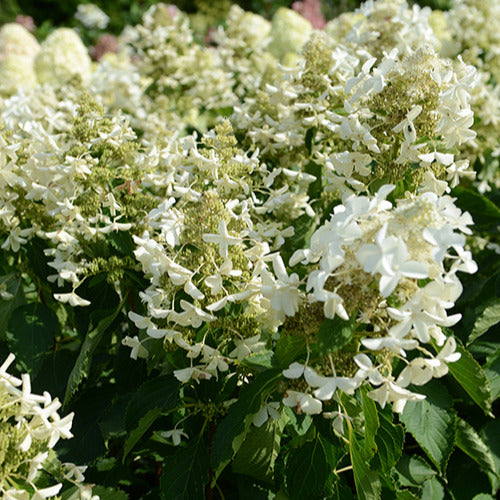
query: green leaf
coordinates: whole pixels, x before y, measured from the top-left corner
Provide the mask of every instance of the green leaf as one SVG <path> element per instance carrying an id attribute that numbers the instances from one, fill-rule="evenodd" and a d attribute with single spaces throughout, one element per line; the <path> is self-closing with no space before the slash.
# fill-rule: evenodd
<path id="1" fill-rule="evenodd" d="M 126 231 L 120 231 L 116 232 L 112 232 L 108 234 L 107 240 L 110 244 L 113 247 L 120 253 L 125 256 L 132 256 L 135 245 L 133 241 L 132 237 L 130 233 Z"/>
<path id="2" fill-rule="evenodd" d="M 269 500 L 269 487 L 263 485 L 250 477 L 243 475 L 237 475 L 237 494 L 233 493 L 235 497 L 239 500 Z"/>
<path id="3" fill-rule="evenodd" d="M 6 334 L 9 347 L 11 351 L 15 354 L 26 370 L 32 377 L 36 376 L 42 364 L 46 354 L 53 345 L 55 336 L 58 334 L 60 328 L 56 314 L 48 307 L 43 304 L 37 303 L 31 303 L 17 308 L 13 311 L 9 321 Z"/>
<path id="4" fill-rule="evenodd" d="M 241 446 L 238 452 L 233 459 L 232 466 L 234 472 L 251 476 L 262 481 L 272 481 L 274 464 L 280 449 L 281 438 L 285 424 L 286 415 L 281 418 L 275 420 L 270 418 L 260 427 L 252 426 Z"/>
<path id="5" fill-rule="evenodd" d="M 354 478 L 358 499 L 363 500 L 377 500 L 381 498 L 381 486 L 380 479 L 377 473 L 370 468 L 364 457 L 364 444 L 357 438 L 355 433 L 350 428 L 349 433 L 349 440 L 351 461 L 353 469 Z"/>
<path id="6" fill-rule="evenodd" d="M 445 498 L 445 492 L 443 487 L 436 477 L 425 481 L 422 485 L 422 490 L 421 497 L 422 499 L 437 500 L 441 500 Z"/>
<path id="7" fill-rule="evenodd" d="M 128 296 L 126 296 L 112 314 L 100 320 L 95 328 L 87 334 L 81 348 L 75 364 L 69 376 L 64 399 L 64 406 L 66 406 L 74 395 L 83 379 L 88 376 L 89 371 L 93 354 L 108 329 L 120 312 Z"/>
<path id="8" fill-rule="evenodd" d="M 419 500 L 419 498 L 408 490 L 400 490 L 396 491 L 396 500 Z"/>
<path id="9" fill-rule="evenodd" d="M 444 472 L 449 458 L 453 450 L 457 420 L 455 413 L 444 409 L 440 408 L 427 400 L 415 402 L 410 401 L 406 403 L 404 410 L 400 417 L 407 431 L 411 433 L 420 446 L 441 472 Z"/>
<path id="10" fill-rule="evenodd" d="M 318 345 L 321 353 L 336 352 L 350 341 L 354 333 L 355 323 L 355 318 L 353 317 L 346 321 L 337 316 L 332 319 L 325 319 L 320 326 L 318 334 Z"/>
<path id="11" fill-rule="evenodd" d="M 498 343 L 497 346 L 497 351 L 495 355 L 491 357 L 483 367 L 483 370 L 489 380 L 491 392 L 492 401 L 496 401 L 500 394 L 500 352 L 498 352 Z"/>
<path id="12" fill-rule="evenodd" d="M 449 370 L 457 381 L 482 410 L 487 414 L 491 414 L 491 410 L 492 398 L 488 379 L 481 367 L 469 352 L 464 348 L 459 339 L 456 339 L 457 345 L 456 351 L 462 355 L 458 361 L 448 364 Z"/>
<path id="13" fill-rule="evenodd" d="M 380 424 L 375 439 L 377 450 L 376 454 L 371 461 L 371 465 L 375 467 L 383 473 L 389 472 L 392 468 L 400 459 L 404 442 L 404 431 L 402 426 L 395 424 L 381 412 L 380 417 Z"/>
<path id="14" fill-rule="evenodd" d="M 146 382 L 140 386 L 132 397 L 127 408 L 125 421 L 126 427 L 129 431 L 136 426 L 140 418 L 148 411 L 155 408 L 159 408 L 163 411 L 168 411 L 176 406 L 178 399 L 178 394 L 180 383 L 171 375 L 160 376 Z"/>
<path id="15" fill-rule="evenodd" d="M 313 202 L 321 197 L 323 191 L 322 172 L 322 167 L 316 163 L 310 161 L 305 167 L 305 171 L 310 174 L 316 177 L 316 178 L 313 182 L 309 184 L 307 193 L 309 197 Z M 307 142 L 307 133 L 306 135 L 306 144 Z"/>
<path id="16" fill-rule="evenodd" d="M 277 360 L 278 360 L 280 367 L 285 369 L 289 367 L 292 362 L 296 360 L 298 356 L 305 351 L 305 341 L 303 337 L 293 336 L 281 336 L 277 342 L 275 350 Z"/>
<path id="17" fill-rule="evenodd" d="M 497 472 L 492 454 L 488 447 L 481 438 L 474 428 L 465 421 L 461 419 L 458 419 L 456 438 L 456 445 L 477 463 L 477 464 L 487 472 L 497 475 Z"/>
<path id="18" fill-rule="evenodd" d="M 291 426 L 295 432 L 299 436 L 305 436 L 313 421 L 311 416 L 307 414 L 303 414 L 297 415 L 293 409 L 289 407 L 285 407 L 284 411 L 288 418 L 288 422 L 287 425 Z"/>
<path id="19" fill-rule="evenodd" d="M 252 420 L 254 414 L 258 412 L 262 405 L 264 398 L 273 391 L 277 383 L 281 378 L 281 373 L 274 370 L 268 370 L 258 375 L 247 385 L 243 386 L 238 397 L 238 401 L 230 407 L 228 413 L 218 427 L 215 433 L 212 445 L 211 454 L 211 462 L 217 477 L 234 455 L 239 449 L 250 427 Z"/>
<path id="20" fill-rule="evenodd" d="M 161 414 L 161 409 L 157 407 L 146 412 L 144 416 L 140 419 L 136 428 L 131 431 L 124 445 L 124 449 L 122 462 L 125 462 L 126 457 L 141 438 L 147 431 L 154 422 Z"/>
<path id="21" fill-rule="evenodd" d="M 6 340 L 6 332 L 8 323 L 14 310 L 25 303 L 25 299 L 23 290 L 21 277 L 14 274 L 8 275 L 0 278 L 0 284 L 6 284 L 6 291 L 12 295 L 12 298 L 8 300 L 4 300 L 0 297 L 0 341 Z"/>
<path id="22" fill-rule="evenodd" d="M 97 495 L 100 500 L 128 500 L 129 496 L 128 494 L 121 490 L 114 488 L 97 485 L 92 488 L 92 496 Z M 81 497 L 77 497 L 78 499 Z"/>
<path id="23" fill-rule="evenodd" d="M 470 213 L 474 220 L 474 227 L 480 231 L 487 231 L 496 227 L 500 224 L 500 210 L 494 203 L 484 196 L 475 191 L 469 190 L 460 186 L 456 186 L 452 191 L 452 196 L 457 197 L 455 204 L 461 209 Z"/>
<path id="24" fill-rule="evenodd" d="M 286 476 L 287 489 L 291 500 L 297 500 L 323 498 L 323 492 L 330 472 L 321 440 L 318 435 L 314 441 L 307 442 L 301 447 L 292 451 L 287 461 Z"/>
<path id="25" fill-rule="evenodd" d="M 264 350 L 252 354 L 246 357 L 242 362 L 243 365 L 252 368 L 256 369 L 258 371 L 262 371 L 262 369 L 271 368 L 275 365 L 275 356 L 273 351 L 269 350 Z"/>
<path id="26" fill-rule="evenodd" d="M 208 451 L 202 435 L 191 439 L 185 447 L 181 447 L 171 456 L 165 461 L 160 481 L 161 495 L 162 499 L 167 500 L 201 500 L 205 499 L 205 486 L 209 480 L 209 460 Z"/>
<path id="27" fill-rule="evenodd" d="M 500 322 L 500 299 L 495 298 L 475 309 L 476 315 L 473 328 L 469 336 L 467 343 L 469 345 L 489 330 L 493 326 Z"/>
<path id="28" fill-rule="evenodd" d="M 375 401 L 367 396 L 370 389 L 366 384 L 360 388 L 361 399 L 365 421 L 365 435 L 364 448 L 365 458 L 368 460 L 373 457 L 377 450 L 377 445 L 375 439 L 380 423 Z"/>
<path id="29" fill-rule="evenodd" d="M 398 484 L 403 487 L 408 486 L 412 487 L 421 485 L 425 481 L 435 476 L 436 472 L 424 459 L 418 456 L 410 456 L 404 455 L 396 466 L 395 471 L 396 471 Z"/>

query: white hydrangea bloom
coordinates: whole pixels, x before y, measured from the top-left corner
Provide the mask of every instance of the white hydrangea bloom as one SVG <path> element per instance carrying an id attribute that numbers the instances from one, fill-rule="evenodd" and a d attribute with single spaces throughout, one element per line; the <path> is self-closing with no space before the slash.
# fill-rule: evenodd
<path id="1" fill-rule="evenodd" d="M 76 75 L 80 76 L 84 82 L 90 81 L 91 73 L 91 60 L 86 48 L 80 38 L 74 30 L 67 28 L 58 28 L 52 32 L 42 44 L 41 49 L 35 60 L 34 65 L 37 78 L 40 83 L 48 83 L 55 85 L 64 83 Z"/>

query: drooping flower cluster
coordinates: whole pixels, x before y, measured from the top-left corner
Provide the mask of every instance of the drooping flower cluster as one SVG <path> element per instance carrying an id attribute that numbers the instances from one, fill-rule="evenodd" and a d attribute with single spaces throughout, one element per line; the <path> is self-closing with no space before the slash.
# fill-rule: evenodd
<path id="1" fill-rule="evenodd" d="M 0 493 L 4 499 L 27 500 L 31 499 L 38 500 L 53 497 L 62 489 L 62 483 L 41 487 L 37 485 L 43 473 L 44 465 L 54 458 L 53 448 L 60 439 L 69 439 L 73 436 L 71 431 L 73 412 L 62 418 L 57 411 L 62 407 L 57 398 L 53 400 L 48 392 L 40 395 L 31 393 L 31 383 L 29 374 L 23 374 L 20 379 L 8 373 L 8 369 L 16 357 L 11 353 L 0 367 Z M 82 484 L 85 467 L 77 467 L 72 464 L 65 464 L 59 468 L 61 479 L 71 480 L 81 488 L 82 498 L 91 498 L 90 490 Z M 99 500 L 95 495 L 92 500 Z"/>

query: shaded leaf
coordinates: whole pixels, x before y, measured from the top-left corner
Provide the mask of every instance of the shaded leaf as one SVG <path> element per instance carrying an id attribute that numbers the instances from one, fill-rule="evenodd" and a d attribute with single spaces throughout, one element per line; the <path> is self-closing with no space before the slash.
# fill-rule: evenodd
<path id="1" fill-rule="evenodd" d="M 133 395 L 127 408 L 125 422 L 127 430 L 130 430 L 136 426 L 140 418 L 148 411 L 155 408 L 159 408 L 164 411 L 174 408 L 178 400 L 178 391 L 181 384 L 173 376 L 169 375 L 157 377 L 142 384 Z"/>
<path id="2" fill-rule="evenodd" d="M 260 427 L 252 426 L 241 446 L 238 452 L 233 459 L 232 466 L 234 472 L 251 476 L 262 481 L 272 481 L 274 464 L 280 449 L 281 438 L 285 424 L 285 418 L 275 419 L 270 418 Z"/>
<path id="3" fill-rule="evenodd" d="M 400 459 L 404 442 L 404 431 L 402 426 L 398 424 L 393 424 L 391 420 L 382 413 L 380 415 L 380 424 L 375 437 L 377 452 L 370 463 L 383 473 L 387 473 Z"/>
<path id="4" fill-rule="evenodd" d="M 364 458 L 364 444 L 357 438 L 355 433 L 350 430 L 349 435 L 351 461 L 352 465 L 357 495 L 358 499 L 363 500 L 376 500 L 381 498 L 381 486 L 380 479 L 377 473 L 371 469 Z"/>
<path id="5" fill-rule="evenodd" d="M 9 321 L 6 334 L 9 347 L 23 365 L 25 369 L 32 377 L 36 376 L 44 360 L 46 354 L 53 345 L 55 336 L 59 333 L 59 323 L 56 314 L 48 307 L 43 304 L 37 303 L 31 303 L 17 308 L 13 311 Z"/>
<path id="6" fill-rule="evenodd" d="M 113 313 L 100 320 L 95 328 L 87 334 L 81 348 L 75 364 L 69 376 L 64 399 L 64 405 L 67 405 L 70 400 L 74 395 L 83 379 L 88 376 L 93 354 L 106 332 L 113 322 L 121 310 L 124 303 L 127 297 L 125 297 Z"/>
<path id="7" fill-rule="evenodd" d="M 355 325 L 355 317 L 351 318 L 347 321 L 344 320 L 337 316 L 332 319 L 325 319 L 320 326 L 318 334 L 318 344 L 319 348 L 322 353 L 334 352 L 340 349 L 350 341 L 354 333 Z"/>
<path id="8" fill-rule="evenodd" d="M 160 482 L 161 494 L 162 499 L 167 500 L 201 500 L 205 498 L 205 486 L 208 482 L 209 478 L 209 459 L 207 447 L 201 435 L 190 440 L 185 447 L 179 447 L 174 454 L 168 457 L 164 464 Z"/>
<path id="9" fill-rule="evenodd" d="M 456 442 L 457 446 L 478 464 L 482 468 L 487 472 L 492 474 L 498 478 L 497 471 L 491 451 L 472 426 L 462 419 L 458 419 Z"/>
<path id="10" fill-rule="evenodd" d="M 286 475 L 287 489 L 291 500 L 316 499 L 323 498 L 323 491 L 330 472 L 320 437 L 316 437 L 313 441 L 305 443 L 302 447 L 295 449 L 291 452 L 287 462 Z"/>
<path id="11" fill-rule="evenodd" d="M 397 465 L 395 469 L 397 476 L 397 481 L 400 486 L 419 486 L 425 481 L 435 476 L 436 472 L 424 459 L 418 456 L 410 456 L 404 455 Z"/>
<path id="12" fill-rule="evenodd" d="M 461 356 L 459 360 L 448 365 L 449 369 L 453 376 L 463 388 L 476 403 L 486 414 L 490 414 L 491 410 L 491 393 L 488 379 L 479 364 L 467 350 L 463 346 L 457 338 L 457 352 L 460 352 Z"/>
<path id="13" fill-rule="evenodd" d="M 211 462 L 217 477 L 239 449 L 250 427 L 253 416 L 261 408 L 263 400 L 274 388 L 281 377 L 281 373 L 273 370 L 269 370 L 260 374 L 247 385 L 243 386 L 240 392 L 237 402 L 230 407 L 228 413 L 218 427 L 215 433 L 212 445 L 211 454 Z"/>
<path id="14" fill-rule="evenodd" d="M 485 231 L 497 227 L 500 223 L 500 210 L 494 203 L 484 196 L 475 191 L 467 189 L 461 186 L 457 186 L 452 191 L 452 196 L 457 197 L 455 204 L 461 209 L 470 213 L 474 220 L 475 228 L 480 231 Z"/>
<path id="15" fill-rule="evenodd" d="M 97 495 L 100 500 L 128 500 L 129 496 L 128 494 L 121 490 L 114 488 L 97 485 L 92 488 L 92 496 Z M 81 497 L 77 497 L 78 499 Z"/>
<path id="16" fill-rule="evenodd" d="M 380 423 L 375 401 L 367 396 L 370 388 L 365 385 L 360 388 L 361 399 L 365 421 L 365 435 L 364 448 L 365 458 L 368 460 L 373 457 L 377 449 L 377 445 L 375 439 Z"/>
<path id="17" fill-rule="evenodd" d="M 400 417 L 406 429 L 415 439 L 431 460 L 438 468 L 443 473 L 447 463 L 453 449 L 454 443 L 457 420 L 455 413 L 438 407 L 429 401 L 424 400 L 416 402 L 409 401 L 405 406 L 404 410 Z"/>
<path id="18" fill-rule="evenodd" d="M 0 299 L 0 341 L 6 340 L 6 332 L 8 323 L 14 310 L 25 303 L 25 299 L 23 290 L 21 277 L 14 274 L 8 275 L 0 278 L 0 284 L 6 285 L 6 291 L 13 296 L 8 300 Z"/>
<path id="19" fill-rule="evenodd" d="M 493 326 L 500 322 L 500 299 L 494 298 L 484 304 L 475 310 L 476 316 L 473 327 L 468 339 L 467 344 L 470 344 L 489 330 Z"/>
<path id="20" fill-rule="evenodd" d="M 424 499 L 441 500 L 445 498 L 445 493 L 444 488 L 441 484 L 436 478 L 432 478 L 425 481 L 422 485 L 422 489 L 421 498 Z"/>
<path id="21" fill-rule="evenodd" d="M 291 363 L 296 360 L 299 355 L 303 352 L 305 352 L 305 341 L 302 337 L 294 336 L 281 336 L 277 342 L 275 350 L 277 359 L 281 368 L 287 369 Z"/>
<path id="22" fill-rule="evenodd" d="M 128 436 L 126 441 L 124 445 L 123 458 L 123 463 L 127 456 L 133 448 L 154 422 L 161 414 L 161 408 L 156 407 L 146 412 L 144 416 L 140 418 L 138 422 L 137 427 L 132 430 Z"/>
<path id="23" fill-rule="evenodd" d="M 483 370 L 488 379 L 490 386 L 492 401 L 496 401 L 500 394 L 500 352 L 498 352 L 498 343 L 497 346 L 497 352 L 495 356 L 488 360 L 488 362 L 484 365 Z"/>

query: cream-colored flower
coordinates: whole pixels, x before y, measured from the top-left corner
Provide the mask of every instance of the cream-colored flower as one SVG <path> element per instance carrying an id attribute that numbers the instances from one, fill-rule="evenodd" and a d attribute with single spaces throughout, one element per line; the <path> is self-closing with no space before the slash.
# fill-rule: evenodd
<path id="1" fill-rule="evenodd" d="M 65 83 L 73 77 L 77 75 L 81 77 L 84 82 L 89 81 L 91 74 L 91 60 L 86 48 L 78 35 L 74 30 L 67 28 L 60 28 L 52 32 L 42 44 L 41 49 L 35 60 L 35 70 L 39 83 L 48 83 L 54 85 L 60 85 Z"/>

